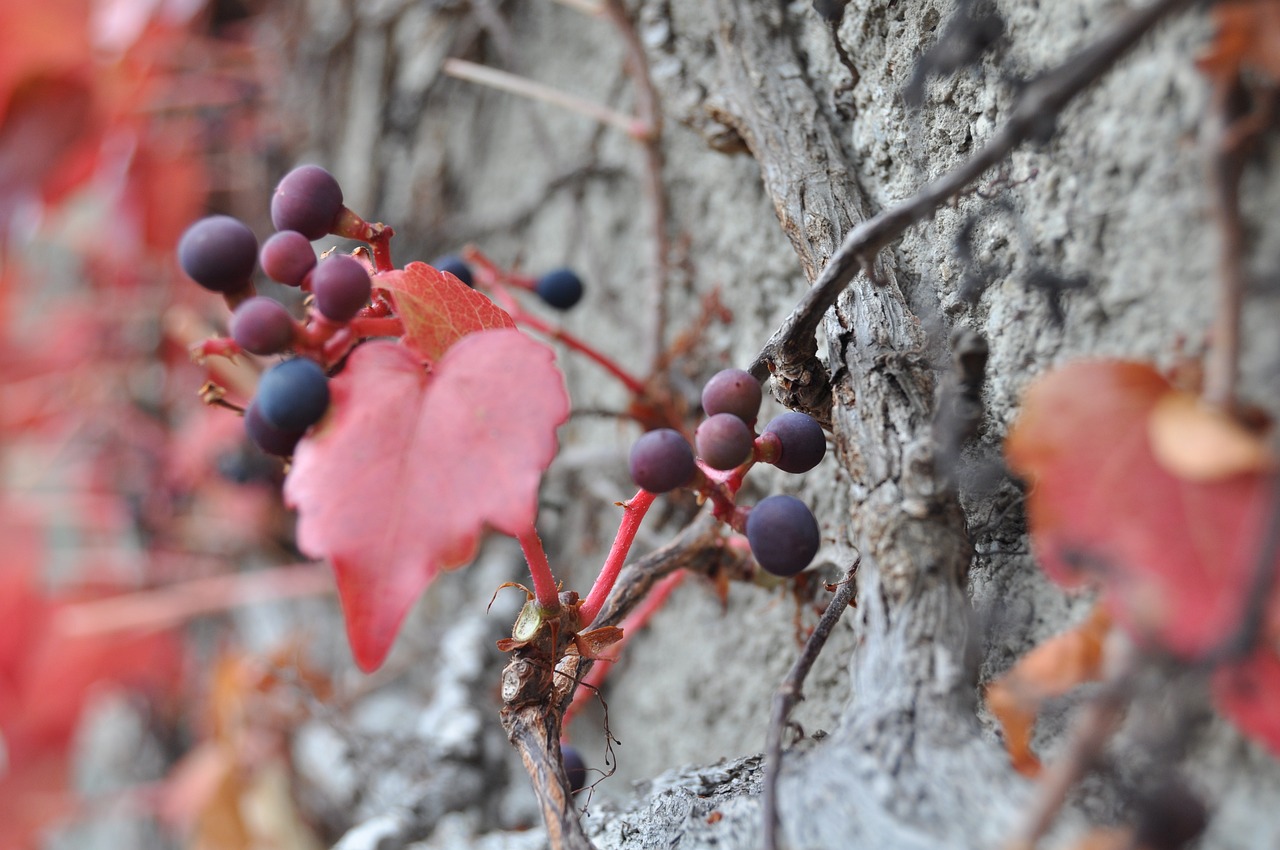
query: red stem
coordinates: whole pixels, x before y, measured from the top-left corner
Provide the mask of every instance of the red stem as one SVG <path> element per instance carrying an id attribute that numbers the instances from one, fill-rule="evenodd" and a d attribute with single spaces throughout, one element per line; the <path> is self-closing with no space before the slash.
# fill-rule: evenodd
<path id="1" fill-rule="evenodd" d="M 553 612 L 559 610 L 559 595 L 557 583 L 551 571 L 544 547 L 535 529 L 531 526 L 528 531 L 518 537 L 530 569 L 535 597 L 539 605 L 548 611 Z"/>
<path id="2" fill-rule="evenodd" d="M 591 624 L 602 608 L 617 579 L 643 519 L 657 496 L 642 489 L 624 505 L 624 514 L 617 535 L 600 573 L 587 597 L 579 609 L 580 621 L 585 624 Z"/>

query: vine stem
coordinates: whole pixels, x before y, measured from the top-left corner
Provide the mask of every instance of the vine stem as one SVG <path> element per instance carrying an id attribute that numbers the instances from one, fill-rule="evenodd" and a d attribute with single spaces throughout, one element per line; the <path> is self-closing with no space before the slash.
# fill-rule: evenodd
<path id="1" fill-rule="evenodd" d="M 791 711 L 802 698 L 802 688 L 804 681 L 838 621 L 855 597 L 857 590 L 856 573 L 860 559 L 849 568 L 801 653 L 773 697 L 765 751 L 765 761 L 762 794 L 763 844 L 764 850 L 777 850 L 778 813 L 777 808 L 777 786 L 781 768 L 782 740 Z"/>
<path id="2" fill-rule="evenodd" d="M 540 606 L 551 613 L 559 609 L 559 593 L 557 583 L 551 571 L 546 553 L 541 540 L 535 528 L 531 526 L 528 530 L 517 536 L 530 569 L 535 598 Z"/>
<path id="3" fill-rule="evenodd" d="M 579 609 L 579 617 L 584 624 L 593 622 L 615 584 L 643 519 L 656 499 L 656 495 L 642 489 L 623 505 L 624 513 L 616 536 L 604 564 L 589 593 Z"/>
<path id="4" fill-rule="evenodd" d="M 1025 85 L 1013 107 L 1009 118 L 971 158 L 921 188 L 914 196 L 869 218 L 849 231 L 821 274 L 755 358 L 749 371 L 762 382 L 770 376 L 770 363 L 779 368 L 802 360 L 816 350 L 815 334 L 820 320 L 862 268 L 870 268 L 875 256 L 911 226 L 929 216 L 1029 138 L 1044 136 L 1067 103 L 1099 78 L 1161 20 L 1191 4 L 1191 0 L 1158 0 L 1125 16 L 1100 39 Z"/>
<path id="5" fill-rule="evenodd" d="M 495 282 L 490 289 L 499 303 L 512 317 L 514 321 L 549 337 L 593 361 L 625 386 L 633 396 L 642 397 L 648 392 L 645 383 L 630 373 L 613 360 L 584 341 L 569 333 L 527 312 L 506 290 L 505 286 Z"/>

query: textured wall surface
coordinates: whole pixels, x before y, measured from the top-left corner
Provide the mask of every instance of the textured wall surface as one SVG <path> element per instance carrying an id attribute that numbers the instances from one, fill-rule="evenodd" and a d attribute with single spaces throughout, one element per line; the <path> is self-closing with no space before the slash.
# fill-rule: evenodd
<path id="1" fill-rule="evenodd" d="M 831 581 L 862 552 L 858 607 L 844 618 L 810 678 L 795 718 L 806 740 L 787 756 L 782 787 L 782 829 L 793 847 L 994 847 L 1010 835 L 1031 788 L 1013 773 L 979 700 L 978 685 L 1081 615 L 1086 604 L 1049 586 L 1028 555 L 1016 489 L 993 472 L 1022 387 L 1055 364 L 1093 354 L 1171 361 L 1204 348 L 1218 269 L 1202 130 L 1209 89 L 1192 64 L 1211 28 L 1195 10 L 1167 21 L 1061 115 L 1051 140 L 1021 147 L 998 170 L 882 252 L 877 284 L 859 277 L 824 321 L 820 354 L 834 378 L 833 450 L 819 470 L 803 477 L 753 475 L 750 493 L 793 492 L 813 505 L 825 537 L 816 572 Z M 702 380 L 724 365 L 747 366 L 831 256 L 850 225 L 907 197 L 972 154 L 1006 119 L 1018 86 L 1099 37 L 1128 7 L 1117 0 L 999 0 L 1005 33 L 981 63 L 929 81 L 921 109 L 908 109 L 901 94 L 954 10 L 945 0 L 852 0 L 833 30 L 805 3 L 645 0 L 630 4 L 665 118 L 661 147 L 671 253 L 664 327 L 655 326 L 651 212 L 640 145 L 579 115 L 447 77 L 440 66 L 450 55 L 502 68 L 624 111 L 635 103 L 619 34 L 606 21 L 545 0 L 455 2 L 306 0 L 283 15 L 277 36 L 289 58 L 286 103 L 302 104 L 295 158 L 331 165 L 356 210 L 397 227 L 396 260 L 427 259 L 473 241 L 496 259 L 535 271 L 568 263 L 583 272 L 589 295 L 564 326 L 643 375 L 660 340 L 671 344 L 715 291 L 734 318 L 709 325 L 669 371 L 671 384 L 694 399 Z M 734 583 L 722 600 L 708 582 L 688 581 L 628 649 L 604 690 L 617 773 L 597 786 L 584 823 L 599 847 L 758 847 L 760 765 L 771 695 L 798 651 L 797 632 L 816 620 L 814 603 L 778 586 Z M 427 595 L 396 657 L 414 671 L 335 730 L 319 722 L 299 737 L 305 775 L 317 784 L 317 804 L 350 817 L 342 847 L 538 847 L 538 833 L 501 833 L 536 823 L 538 813 L 496 719 L 497 638 L 515 599 L 483 612 L 493 588 L 524 570 L 515 550 L 498 543 L 469 572 L 443 577 Z M 639 429 L 614 417 L 584 414 L 571 420 L 544 492 L 543 528 L 557 573 L 582 590 L 616 528 L 614 502 L 630 495 L 623 459 Z M 1279 826 L 1280 767 L 1205 712 L 1184 745 L 1186 771 L 1216 813 L 1203 847 L 1251 847 Z M 980 433 L 961 460 L 960 500 L 933 491 L 918 469 L 949 333 L 959 327 L 983 333 L 991 348 Z M 1275 410 L 1280 349 L 1276 287 L 1257 286 L 1246 312 L 1244 395 Z M 1262 283 L 1275 279 L 1280 179 L 1257 164 L 1244 178 L 1252 267 Z M 1154 686 L 1141 692 L 1111 770 L 1126 782 L 1163 767 L 1142 744 L 1158 736 L 1163 700 L 1200 698 Z M 576 407 L 616 412 L 627 399 L 591 362 L 561 356 Z M 1114 783 L 1088 782 L 1062 825 L 1119 816 Z M 570 731 L 595 767 L 605 764 L 604 712 L 594 707 Z M 689 514 L 678 504 L 647 521 L 641 547 L 665 543 Z M 1088 283 L 1061 296 L 1061 322 L 1039 281 L 1047 274 Z M 1041 738 L 1050 752 L 1064 713 L 1049 712 Z M 403 743 L 381 749 L 351 744 L 387 735 Z"/>

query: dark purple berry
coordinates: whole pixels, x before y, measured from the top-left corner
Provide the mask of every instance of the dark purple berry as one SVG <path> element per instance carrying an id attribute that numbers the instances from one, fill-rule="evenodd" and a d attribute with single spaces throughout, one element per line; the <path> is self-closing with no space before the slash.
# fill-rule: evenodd
<path id="1" fill-rule="evenodd" d="M 264 373 L 259 383 L 254 402 L 266 423 L 283 432 L 302 432 L 320 420 L 328 408 L 330 397 L 327 378 L 320 366 L 307 358 L 295 358 L 278 364 Z"/>
<path id="2" fill-rule="evenodd" d="M 629 461 L 630 474 L 636 485 L 649 492 L 657 494 L 664 493 L 689 483 L 693 479 L 697 468 L 692 450 L 688 442 L 679 432 L 672 429 L 660 429 L 645 433 L 633 444 Z"/>
<path id="3" fill-rule="evenodd" d="M 718 470 L 733 470 L 752 456 L 754 434 L 741 418 L 731 413 L 718 413 L 709 417 L 700 424 L 695 434 L 695 442 L 698 454 L 708 466 Z"/>
<path id="4" fill-rule="evenodd" d="M 211 291 L 226 294 L 240 292 L 248 287 L 256 264 L 258 245 L 255 235 L 243 222 L 229 216 L 219 215 L 200 219 L 186 230 L 180 240 L 177 251 L 180 264 L 185 273 L 199 285 Z"/>
<path id="5" fill-rule="evenodd" d="M 721 413 L 729 413 L 741 418 L 748 426 L 755 422 L 762 400 L 762 391 L 760 383 L 746 371 L 739 369 L 725 369 L 715 374 L 704 386 L 701 399 L 704 411 L 709 416 Z"/>
<path id="6" fill-rule="evenodd" d="M 474 279 L 472 269 L 459 255 L 446 255 L 433 260 L 431 265 L 439 271 L 451 274 L 468 287 L 474 287 Z"/>
<path id="7" fill-rule="evenodd" d="M 260 255 L 260 261 L 265 274 L 274 281 L 290 286 L 300 286 L 308 273 L 316 266 L 317 260 L 310 241 L 302 234 L 296 231 L 286 230 L 272 235 L 263 243 Z"/>
<path id="8" fill-rule="evenodd" d="M 232 316 L 230 323 L 231 336 L 241 348 L 254 354 L 263 355 L 277 354 L 287 349 L 293 341 L 295 326 L 293 318 L 282 304 L 270 298 L 260 296 L 247 299 L 238 306 Z"/>
<path id="9" fill-rule="evenodd" d="M 583 295 L 584 285 L 578 275 L 570 269 L 564 268 L 549 272 L 538 279 L 535 284 L 535 292 L 547 305 L 560 310 L 568 310 L 577 304 Z"/>
<path id="10" fill-rule="evenodd" d="M 568 744 L 561 744 L 561 752 L 564 768 L 569 784 L 571 793 L 575 794 L 585 786 L 587 770 L 585 761 L 580 753 L 572 746 Z"/>
<path id="11" fill-rule="evenodd" d="M 343 195 L 340 187 L 333 175 L 317 165 L 303 165 L 292 170 L 281 179 L 271 200 L 271 219 L 278 231 L 297 231 L 310 240 L 319 239 L 328 234 L 343 210 Z"/>
<path id="12" fill-rule="evenodd" d="M 775 575 L 786 577 L 794 576 L 807 567 L 819 549 L 820 535 L 817 523 L 810 509 L 800 500 L 790 495 L 775 495 L 766 498 L 749 511 L 746 524 L 747 536 L 753 556 L 763 569 Z"/>
<path id="13" fill-rule="evenodd" d="M 802 473 L 813 469 L 824 457 L 826 449 L 826 439 L 822 428 L 815 419 L 804 413 L 790 411 L 777 416 L 766 425 L 763 433 L 774 433 L 779 439 L 782 448 L 781 455 L 774 465 L 788 473 Z"/>
<path id="14" fill-rule="evenodd" d="M 320 262 L 311 274 L 311 286 L 317 308 L 322 315 L 334 322 L 347 322 L 369 302 L 372 290 L 370 277 L 364 266 L 350 255 L 334 254 Z"/>
<path id="15" fill-rule="evenodd" d="M 250 440 L 264 452 L 268 454 L 284 457 L 290 456 L 306 430 L 288 431 L 277 428 L 268 422 L 262 415 L 255 400 L 245 409 L 244 424 L 246 433 Z"/>

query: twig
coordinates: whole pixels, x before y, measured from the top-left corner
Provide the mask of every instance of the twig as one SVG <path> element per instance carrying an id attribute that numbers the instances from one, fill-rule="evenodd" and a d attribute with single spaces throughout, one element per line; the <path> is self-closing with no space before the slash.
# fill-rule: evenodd
<path id="1" fill-rule="evenodd" d="M 803 698 L 802 685 L 835 626 L 854 598 L 857 588 L 855 577 L 860 558 L 849 568 L 801 653 L 774 695 L 766 744 L 762 797 L 764 850 L 777 850 L 777 786 L 781 768 L 782 743 L 789 716 L 795 705 Z"/>
<path id="2" fill-rule="evenodd" d="M 1238 627 L 1217 650 L 1207 654 L 1201 662 L 1206 665 L 1215 666 L 1244 658 L 1253 652 L 1262 636 L 1277 579 L 1277 559 L 1280 554 L 1280 475 L 1271 475 L 1267 492 L 1271 506 L 1265 517 L 1266 526 L 1261 531 L 1259 547 L 1246 593 Z"/>
<path id="3" fill-rule="evenodd" d="M 650 298 L 652 339 L 647 361 L 651 375 L 662 360 L 667 322 L 666 289 L 669 276 L 670 253 L 666 189 L 663 177 L 663 158 L 661 146 L 662 117 L 657 94 L 650 75 L 647 54 L 621 0 L 602 0 L 600 10 L 622 38 L 627 57 L 626 68 L 635 89 L 637 123 L 646 129 L 645 135 L 635 137 L 642 145 L 644 157 L 644 170 L 642 186 L 650 211 L 652 258 Z"/>
<path id="4" fill-rule="evenodd" d="M 1219 78 L 1215 82 L 1210 115 L 1213 154 L 1210 169 L 1210 176 L 1220 237 L 1219 258 L 1218 302 L 1212 330 L 1212 344 L 1206 358 L 1203 397 L 1207 403 L 1230 413 L 1235 407 L 1235 391 L 1239 369 L 1240 329 L 1245 281 L 1244 257 L 1245 245 L 1243 222 L 1239 206 L 1239 186 L 1244 164 L 1242 137 L 1233 131 L 1239 122 L 1233 106 L 1242 93 L 1239 78 L 1234 75 L 1228 79 Z"/>
<path id="5" fill-rule="evenodd" d="M 769 363 L 793 362 L 816 351 L 815 333 L 822 317 L 860 270 L 870 268 L 877 253 L 899 237 L 912 225 L 926 218 L 1028 139 L 1042 138 L 1052 131 L 1055 117 L 1073 97 L 1093 83 L 1162 19 L 1190 4 L 1193 0 L 1159 0 L 1127 16 L 1103 37 L 1023 88 L 1009 119 L 984 146 L 966 162 L 923 187 L 915 196 L 862 222 L 849 232 L 821 274 L 756 357 L 749 370 L 761 381 L 769 376 Z"/>
<path id="6" fill-rule="evenodd" d="M 1134 673 L 1139 659 L 1138 653 L 1131 645 L 1125 644 L 1112 674 L 1100 692 L 1080 710 L 1064 752 L 1043 774 L 1038 784 L 1036 797 L 1021 829 L 1005 850 L 1033 850 L 1046 833 L 1064 804 L 1070 791 L 1091 767 L 1114 731 L 1132 694 Z"/>
<path id="7" fill-rule="evenodd" d="M 450 76 L 556 105 L 618 128 L 630 135 L 640 137 L 647 132 L 637 119 L 606 107 L 523 77 L 483 65 L 456 58 L 450 58 L 443 61 L 442 70 Z"/>

